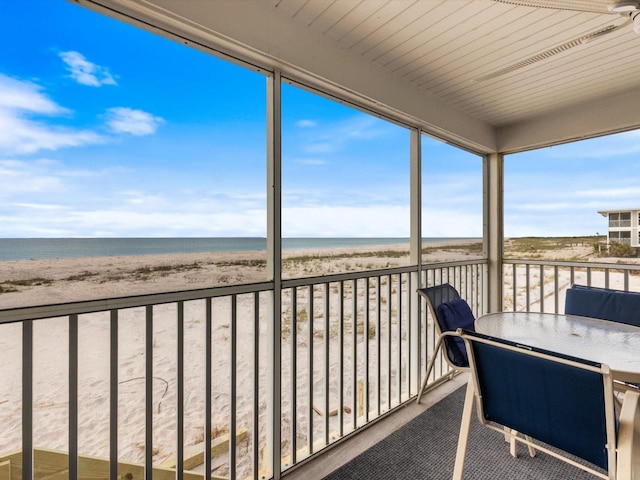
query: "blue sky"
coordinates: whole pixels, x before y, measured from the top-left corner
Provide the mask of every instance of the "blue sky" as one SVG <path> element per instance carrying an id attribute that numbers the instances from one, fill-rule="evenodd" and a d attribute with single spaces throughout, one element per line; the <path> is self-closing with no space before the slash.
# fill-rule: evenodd
<path id="1" fill-rule="evenodd" d="M 607 219 L 596 212 L 603 210 L 640 209 L 640 131 L 633 131 L 507 156 L 505 160 L 505 236 L 586 235 L 607 234 Z"/>
<path id="2" fill-rule="evenodd" d="M 0 193 L 0 237 L 183 236 L 266 236 L 266 143 L 265 76 L 116 21 L 63 0 L 0 1 Z M 406 129 L 290 85 L 283 86 L 283 235 L 288 236 L 409 236 L 409 133 Z M 508 157 L 505 166 L 505 235 L 590 235 L 607 230 L 605 220 L 595 212 L 600 209 L 640 207 L 637 169 L 639 138 L 636 132 Z M 482 235 L 481 158 L 425 136 L 423 158 L 425 168 L 423 234 L 427 236 L 478 236 Z"/>

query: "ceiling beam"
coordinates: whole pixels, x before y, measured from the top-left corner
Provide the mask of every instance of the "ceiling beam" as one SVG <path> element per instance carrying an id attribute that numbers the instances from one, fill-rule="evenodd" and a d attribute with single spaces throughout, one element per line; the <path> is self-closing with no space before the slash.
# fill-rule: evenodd
<path id="1" fill-rule="evenodd" d="M 496 129 L 497 146 L 500 152 L 508 153 L 526 150 L 608 134 L 640 128 L 640 88 L 609 96 L 561 110 L 552 112 L 546 115 Z"/>

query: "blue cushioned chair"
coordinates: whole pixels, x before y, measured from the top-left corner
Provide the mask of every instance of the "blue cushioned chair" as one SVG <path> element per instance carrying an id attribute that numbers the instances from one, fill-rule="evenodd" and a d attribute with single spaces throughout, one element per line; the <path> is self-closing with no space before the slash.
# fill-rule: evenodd
<path id="1" fill-rule="evenodd" d="M 459 328 L 470 330 L 474 329 L 475 318 L 467 302 L 461 298 L 457 290 L 451 284 L 444 284 L 426 288 L 418 289 L 417 292 L 425 299 L 432 316 L 435 320 L 435 329 L 439 337 L 433 354 L 428 364 L 425 376 L 417 398 L 418 404 L 425 389 L 439 351 L 444 343 L 444 358 L 452 369 L 451 376 L 458 371 L 468 369 L 468 362 L 464 343 L 460 338 L 442 335 L 443 332 L 451 331 L 455 332 Z"/>
<path id="2" fill-rule="evenodd" d="M 557 449 L 585 460 L 594 466 L 582 465 L 536 442 L 536 448 L 602 478 L 617 479 L 632 479 L 634 474 L 639 475 L 640 451 L 638 445 L 640 430 L 640 393 L 626 392 L 618 424 L 614 412 L 613 380 L 608 366 L 533 348 L 489 337 L 473 332 L 457 331 L 468 347 L 471 376 L 463 414 L 453 479 L 462 479 L 474 397 L 480 423 L 503 434 L 503 428 L 515 430 Z M 529 438 L 514 437 L 515 441 L 531 445 Z M 605 470 L 609 473 L 605 476 L 598 468 Z"/>
<path id="3" fill-rule="evenodd" d="M 640 293 L 580 285 L 574 285 L 566 290 L 565 305 L 565 313 L 567 314 L 591 317 L 633 325 L 640 326 Z"/>
<path id="4" fill-rule="evenodd" d="M 640 327 L 640 293 L 574 284 L 566 291 L 565 304 L 565 314 L 583 316 L 632 325 Z M 625 390 L 629 388 L 640 388 L 640 385 L 620 382 L 616 382 L 615 386 L 619 390 Z"/>

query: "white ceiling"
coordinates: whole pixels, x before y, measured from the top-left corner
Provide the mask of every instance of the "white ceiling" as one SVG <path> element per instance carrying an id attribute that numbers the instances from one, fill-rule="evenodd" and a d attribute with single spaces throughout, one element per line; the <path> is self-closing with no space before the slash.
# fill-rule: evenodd
<path id="1" fill-rule="evenodd" d="M 251 61 L 268 70 L 281 69 L 283 76 L 310 83 L 417 124 L 435 133 L 478 151 L 515 151 L 640 126 L 640 35 L 633 32 L 631 17 L 608 13 L 610 1 L 424 0 L 77 0 L 82 4 L 115 16 L 125 15 L 161 29 L 163 34 L 188 39 L 227 54 Z M 559 9 L 525 6 L 520 3 L 563 7 Z M 612 32 L 599 36 L 592 34 L 609 28 Z"/>

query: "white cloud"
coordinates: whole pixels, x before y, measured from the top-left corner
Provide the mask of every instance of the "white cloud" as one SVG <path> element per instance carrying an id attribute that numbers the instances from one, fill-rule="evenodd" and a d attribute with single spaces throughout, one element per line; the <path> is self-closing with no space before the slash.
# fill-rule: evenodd
<path id="1" fill-rule="evenodd" d="M 19 80 L 0 74 L 0 152 L 10 155 L 30 154 L 43 150 L 55 150 L 65 147 L 72 147 L 89 144 L 101 143 L 104 139 L 99 135 L 91 131 L 52 126 L 44 122 L 30 118 L 36 115 L 45 115 L 49 116 L 67 114 L 68 110 L 55 103 L 42 92 L 42 87 L 31 82 Z"/>
<path id="2" fill-rule="evenodd" d="M 47 211 L 62 210 L 66 208 L 61 205 L 52 204 L 38 203 L 13 203 L 13 207 L 26 209 L 41 210 Z"/>
<path id="3" fill-rule="evenodd" d="M 51 100 L 46 95 L 42 93 L 43 88 L 35 83 L 15 79 L 7 76 L 0 73 L 0 111 L 27 112 L 48 115 L 55 115 L 69 112 Z"/>
<path id="4" fill-rule="evenodd" d="M 298 158 L 293 161 L 296 163 L 304 165 L 323 165 L 327 163 L 327 162 L 321 159 L 313 158 Z"/>
<path id="5" fill-rule="evenodd" d="M 297 126 L 301 128 L 307 128 L 314 127 L 318 125 L 316 121 L 305 119 L 303 119 L 296 122 L 296 126 Z"/>
<path id="6" fill-rule="evenodd" d="M 107 110 L 106 116 L 107 120 L 107 125 L 114 133 L 125 133 L 137 136 L 149 135 L 155 133 L 159 125 L 165 120 L 144 111 L 123 107 L 115 107 Z"/>
<path id="7" fill-rule="evenodd" d="M 283 208 L 282 216 L 283 224 L 283 235 L 293 237 L 319 236 L 340 237 L 344 236 L 397 237 L 409 237 L 409 207 L 388 205 L 371 205 L 364 207 L 344 206 L 336 205 L 334 206 L 316 206 Z"/>
<path id="8" fill-rule="evenodd" d="M 49 194 L 62 191 L 64 188 L 60 178 L 53 173 L 55 166 L 47 163 L 49 162 L 33 161 L 24 162 L 11 160 L 0 160 L 0 202 L 7 203 L 7 198 L 21 198 L 29 199 L 33 194 L 40 193 L 45 193 Z M 12 204 L 20 203 L 25 204 L 33 202 L 14 200 Z"/>
<path id="9" fill-rule="evenodd" d="M 640 196 L 640 187 L 619 187 L 617 188 L 601 188 L 580 190 L 576 191 L 576 196 L 583 196 L 592 198 L 595 197 L 615 198 L 626 197 L 636 198 Z"/>
<path id="10" fill-rule="evenodd" d="M 511 206 L 511 210 L 516 211 L 544 212 L 563 211 L 569 211 L 576 208 L 576 204 L 565 202 L 560 202 L 556 203 L 539 203 L 535 204 L 531 203 L 515 204 Z"/>
<path id="11" fill-rule="evenodd" d="M 68 51 L 66 52 L 60 52 L 59 56 L 64 61 L 71 76 L 77 83 L 88 86 L 99 87 L 103 85 L 118 85 L 115 79 L 106 67 L 100 66 L 89 61 L 81 53 L 74 51 Z"/>
<path id="12" fill-rule="evenodd" d="M 11 155 L 30 154 L 43 150 L 55 150 L 66 147 L 75 147 L 90 144 L 102 143 L 104 139 L 99 135 L 92 131 L 72 129 L 52 126 L 20 117 L 17 112 L 3 111 L 0 107 L 0 150 Z"/>
<path id="13" fill-rule="evenodd" d="M 300 147 L 302 152 L 317 155 L 337 152 L 349 147 L 350 142 L 358 142 L 378 139 L 393 134 L 398 127 L 372 116 L 364 114 L 357 114 L 333 123 L 323 124 L 322 128 L 315 128 L 311 131 L 299 134 L 305 138 Z M 307 127 L 319 125 L 309 120 L 300 120 L 295 125 Z"/>

